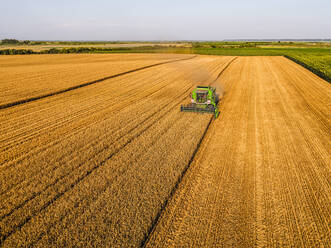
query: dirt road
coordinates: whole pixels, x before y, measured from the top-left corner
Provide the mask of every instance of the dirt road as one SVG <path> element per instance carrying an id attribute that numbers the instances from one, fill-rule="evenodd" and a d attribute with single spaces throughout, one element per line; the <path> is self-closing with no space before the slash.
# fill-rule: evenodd
<path id="1" fill-rule="evenodd" d="M 148 247 L 330 247 L 330 139 L 331 135 L 330 124 L 330 85 L 305 69 L 282 57 L 240 57 L 224 72 L 222 79 L 226 92 L 220 107 L 220 118 L 214 121 L 194 160 L 175 193 L 166 206 L 146 245 Z"/>

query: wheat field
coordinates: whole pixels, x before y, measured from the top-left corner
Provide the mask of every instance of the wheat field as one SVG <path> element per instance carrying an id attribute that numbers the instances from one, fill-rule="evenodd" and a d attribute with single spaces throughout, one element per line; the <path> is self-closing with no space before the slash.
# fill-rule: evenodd
<path id="1" fill-rule="evenodd" d="M 302 67 L 283 57 L 246 57 L 156 54 L 87 55 L 46 55 L 2 56 L 0 60 L 0 130 L 0 247 L 11 247 L 200 247 L 328 247 L 330 243 L 330 118 L 330 85 Z M 189 94 L 200 81 L 205 85 L 214 84 L 224 90 L 220 108 L 220 117 L 214 121 L 213 116 L 179 112 L 180 105 L 189 101 Z"/>

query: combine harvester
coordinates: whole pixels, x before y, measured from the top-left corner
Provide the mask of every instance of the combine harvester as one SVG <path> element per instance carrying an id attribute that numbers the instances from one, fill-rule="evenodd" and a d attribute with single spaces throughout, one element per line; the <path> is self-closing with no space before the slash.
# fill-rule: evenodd
<path id="1" fill-rule="evenodd" d="M 197 88 L 193 90 L 192 94 L 191 95 L 191 103 L 186 105 L 181 105 L 181 112 L 189 112 L 206 113 L 210 113 L 214 114 L 216 120 L 219 114 L 219 110 L 217 106 L 218 102 L 218 97 L 216 93 L 216 89 L 212 87 L 208 86 L 197 86 Z"/>

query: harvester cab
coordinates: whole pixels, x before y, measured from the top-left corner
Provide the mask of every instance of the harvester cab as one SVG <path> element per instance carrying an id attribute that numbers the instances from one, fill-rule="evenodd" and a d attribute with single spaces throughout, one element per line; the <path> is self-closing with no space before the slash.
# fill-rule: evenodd
<path id="1" fill-rule="evenodd" d="M 195 88 L 191 94 L 191 103 L 186 105 L 181 105 L 181 111 L 183 112 L 187 112 L 208 113 L 213 113 L 215 117 L 216 118 L 217 118 L 219 114 L 219 110 L 217 106 L 218 102 L 218 97 L 216 93 L 216 89 L 212 87 L 208 86 L 197 86 L 197 88 Z"/>

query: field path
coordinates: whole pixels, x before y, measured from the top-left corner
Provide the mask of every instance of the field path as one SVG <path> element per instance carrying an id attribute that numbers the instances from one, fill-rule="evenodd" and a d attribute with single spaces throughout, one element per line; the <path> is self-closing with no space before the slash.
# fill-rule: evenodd
<path id="1" fill-rule="evenodd" d="M 168 203 L 151 235 L 147 240 L 146 247 L 330 247 L 330 134 L 330 85 L 302 67 L 282 57 L 240 57 L 233 62 L 220 78 L 226 93 L 220 105 L 220 117 L 214 121 L 207 133 L 194 160 L 174 195 Z"/>

